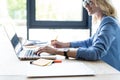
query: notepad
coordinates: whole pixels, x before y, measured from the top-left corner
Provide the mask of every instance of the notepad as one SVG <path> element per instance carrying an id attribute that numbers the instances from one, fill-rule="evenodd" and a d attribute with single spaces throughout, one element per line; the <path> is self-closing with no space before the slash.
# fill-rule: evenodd
<path id="1" fill-rule="evenodd" d="M 47 66 L 53 63 L 53 60 L 41 59 L 37 59 L 39 60 L 36 60 L 29 63 L 39 66 Z"/>

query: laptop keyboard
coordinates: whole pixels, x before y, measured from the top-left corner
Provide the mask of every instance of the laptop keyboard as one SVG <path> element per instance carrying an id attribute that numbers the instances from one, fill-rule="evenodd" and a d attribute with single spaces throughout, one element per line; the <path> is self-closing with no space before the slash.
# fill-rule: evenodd
<path id="1" fill-rule="evenodd" d="M 39 55 L 34 54 L 34 50 L 27 50 L 25 54 L 25 56 L 29 57 L 28 56 L 30 57 L 37 56 Z"/>

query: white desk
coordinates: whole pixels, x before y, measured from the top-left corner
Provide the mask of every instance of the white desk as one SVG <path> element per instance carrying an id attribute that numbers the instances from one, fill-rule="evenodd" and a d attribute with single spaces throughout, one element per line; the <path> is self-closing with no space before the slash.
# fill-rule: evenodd
<path id="1" fill-rule="evenodd" d="M 18 60 L 18 59 L 15 54 L 13 49 L 12 48 L 8 39 L 4 32 L 1 30 L 4 30 L 0 28 L 0 34 L 1 32 L 0 37 L 1 35 L 0 41 L 0 45 L 1 43 L 0 48 L 0 80 L 38 80 L 41 78 L 27 78 L 26 75 L 27 66 L 29 63 L 29 61 L 22 61 Z M 81 61 L 79 60 L 79 62 L 81 62 L 85 64 L 96 72 L 96 76 L 85 76 L 69 77 L 58 77 L 44 78 L 41 79 L 45 80 L 49 80 L 47 79 L 56 80 L 56 79 L 59 80 L 63 79 L 74 80 L 72 79 L 77 80 L 95 80 L 93 79 L 102 80 L 120 80 L 120 72 L 113 68 L 107 64 L 101 61 Z M 70 59 L 72 60 L 65 60 L 63 61 L 70 62 L 77 62 L 78 60 Z"/>

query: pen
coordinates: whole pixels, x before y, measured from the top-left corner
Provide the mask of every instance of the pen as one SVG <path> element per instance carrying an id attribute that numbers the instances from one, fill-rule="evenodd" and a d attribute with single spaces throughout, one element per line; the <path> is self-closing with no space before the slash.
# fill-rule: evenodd
<path id="1" fill-rule="evenodd" d="M 58 38 L 58 34 L 54 40 L 56 41 Z"/>
<path id="2" fill-rule="evenodd" d="M 53 60 L 52 64 L 53 63 L 62 63 L 62 60 Z M 30 61 L 30 64 L 33 64 L 34 61 Z"/>
<path id="3" fill-rule="evenodd" d="M 30 64 L 34 63 L 32 62 L 34 61 L 30 61 Z"/>
<path id="4" fill-rule="evenodd" d="M 53 60 L 52 64 L 53 63 L 61 63 L 63 61 L 61 60 Z"/>

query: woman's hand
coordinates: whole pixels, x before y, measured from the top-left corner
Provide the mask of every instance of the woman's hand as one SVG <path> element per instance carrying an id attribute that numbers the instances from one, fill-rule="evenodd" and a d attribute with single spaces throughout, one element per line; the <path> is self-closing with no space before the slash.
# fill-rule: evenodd
<path id="1" fill-rule="evenodd" d="M 60 42 L 56 40 L 51 40 L 51 44 L 52 46 L 44 46 L 44 47 L 41 47 L 34 53 L 37 55 L 41 54 L 42 52 L 45 52 L 50 54 L 56 54 L 58 52 L 58 49 L 57 48 L 68 48 L 70 44 L 70 43 L 63 43 L 63 42 Z M 52 47 L 53 46 L 53 47 Z"/>
<path id="2" fill-rule="evenodd" d="M 57 49 L 50 46 L 44 46 L 46 47 L 41 47 L 34 53 L 38 55 L 39 55 L 43 52 L 45 52 L 51 54 L 55 54 L 57 51 Z"/>
<path id="3" fill-rule="evenodd" d="M 65 43 L 55 40 L 51 40 L 51 45 L 55 47 L 56 48 L 67 48 L 71 45 L 69 43 Z"/>

